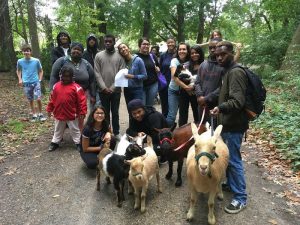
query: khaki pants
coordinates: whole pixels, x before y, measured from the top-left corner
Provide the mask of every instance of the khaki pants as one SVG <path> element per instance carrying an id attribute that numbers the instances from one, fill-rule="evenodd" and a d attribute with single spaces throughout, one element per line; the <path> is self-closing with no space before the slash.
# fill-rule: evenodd
<path id="1" fill-rule="evenodd" d="M 68 124 L 71 136 L 75 144 L 79 144 L 80 142 L 80 137 L 81 133 L 79 128 L 78 119 L 76 118 L 75 120 L 69 121 L 62 121 L 55 119 L 55 123 L 54 134 L 52 140 L 53 143 L 58 143 L 62 140 L 64 132 L 66 128 L 66 124 Z"/>

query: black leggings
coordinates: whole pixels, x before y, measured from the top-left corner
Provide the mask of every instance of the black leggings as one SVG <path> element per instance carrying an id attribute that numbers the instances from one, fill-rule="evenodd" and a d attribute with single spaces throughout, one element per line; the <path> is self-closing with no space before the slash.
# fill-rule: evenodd
<path id="1" fill-rule="evenodd" d="M 98 163 L 98 153 L 90 152 L 83 152 L 81 149 L 80 154 L 82 159 L 86 165 L 89 169 L 95 169 L 97 167 Z M 116 142 L 115 138 L 112 137 L 110 145 L 110 149 L 114 150 L 113 149 L 115 148 Z"/>
<path id="2" fill-rule="evenodd" d="M 186 91 L 182 90 L 180 90 L 179 101 L 179 126 L 181 126 L 187 124 L 188 120 L 189 109 L 189 105 L 191 104 L 194 120 L 195 123 L 199 122 L 198 106 L 197 99 L 195 95 L 190 96 Z"/>

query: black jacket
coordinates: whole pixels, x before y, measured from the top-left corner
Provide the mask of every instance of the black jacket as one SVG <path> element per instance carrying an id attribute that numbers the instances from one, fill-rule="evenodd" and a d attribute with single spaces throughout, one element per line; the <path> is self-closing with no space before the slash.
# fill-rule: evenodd
<path id="1" fill-rule="evenodd" d="M 94 34 L 90 34 L 87 38 L 86 43 L 86 49 L 83 53 L 83 58 L 87 60 L 92 66 L 94 69 L 94 60 L 96 55 L 98 51 L 98 42 L 97 38 Z M 91 40 L 89 39 L 94 39 L 95 41 L 95 45 L 92 47 L 90 47 L 88 43 Z"/>
<path id="2" fill-rule="evenodd" d="M 163 129 L 161 128 L 166 128 L 168 127 L 165 118 L 160 112 L 156 111 L 154 107 L 150 106 L 145 106 L 145 114 L 143 120 L 140 122 L 132 118 L 131 117 L 129 123 L 129 127 L 126 131 L 127 134 L 131 136 L 137 136 L 138 131 L 139 132 L 143 132 L 146 134 L 151 136 L 153 144 L 158 146 L 159 142 L 158 135 L 154 128 Z"/>
<path id="3" fill-rule="evenodd" d="M 61 57 L 65 56 L 63 48 L 61 47 L 60 36 L 61 34 L 65 34 L 67 35 L 69 40 L 69 44 L 71 44 L 71 39 L 68 33 L 64 31 L 60 31 L 62 32 L 59 32 L 56 38 L 57 42 L 57 47 L 53 48 L 51 54 L 51 58 L 52 66 L 56 60 Z M 69 46 L 68 55 L 70 55 L 70 48 Z"/>

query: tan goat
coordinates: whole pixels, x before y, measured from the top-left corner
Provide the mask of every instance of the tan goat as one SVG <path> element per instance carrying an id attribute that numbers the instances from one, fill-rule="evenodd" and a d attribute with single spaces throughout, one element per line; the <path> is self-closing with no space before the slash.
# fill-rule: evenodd
<path id="1" fill-rule="evenodd" d="M 161 192 L 159 172 L 159 168 L 157 155 L 153 149 L 152 141 L 150 136 L 147 136 L 147 147 L 143 148 L 146 150 L 146 154 L 142 156 L 131 159 L 124 162 L 130 165 L 129 177 L 128 178 L 132 185 L 134 189 L 135 198 L 135 202 L 134 209 L 138 209 L 140 206 L 142 214 L 146 211 L 145 200 L 149 183 L 153 176 L 156 175 L 157 183 L 157 192 Z"/>
<path id="2" fill-rule="evenodd" d="M 223 141 L 220 135 L 222 130 L 222 126 L 220 124 L 216 129 L 213 136 L 210 135 L 210 131 L 207 131 L 198 136 L 197 126 L 193 123 L 191 124 L 195 143 L 190 149 L 188 153 L 186 164 L 187 164 L 187 172 L 188 184 L 190 192 L 190 205 L 189 210 L 187 214 L 187 220 L 189 221 L 193 220 L 195 207 L 199 191 L 201 193 L 209 193 L 208 200 L 209 213 L 208 214 L 208 224 L 215 224 L 216 222 L 214 211 L 214 206 L 215 196 L 218 195 L 218 198 L 223 199 L 223 194 L 221 184 L 222 181 L 225 177 L 226 169 L 228 164 L 229 156 L 229 151 L 227 145 Z"/>

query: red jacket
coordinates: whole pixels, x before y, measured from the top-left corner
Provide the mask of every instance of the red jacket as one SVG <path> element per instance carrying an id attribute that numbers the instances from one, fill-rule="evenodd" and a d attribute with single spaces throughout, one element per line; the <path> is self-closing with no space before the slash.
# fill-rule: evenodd
<path id="1" fill-rule="evenodd" d="M 85 115 L 87 112 L 86 96 L 82 87 L 74 82 L 67 85 L 63 85 L 61 81 L 55 84 L 52 91 L 49 102 L 46 108 L 47 112 L 53 112 L 54 117 L 58 120 L 64 121 L 69 120 L 74 120 L 80 115 Z"/>

